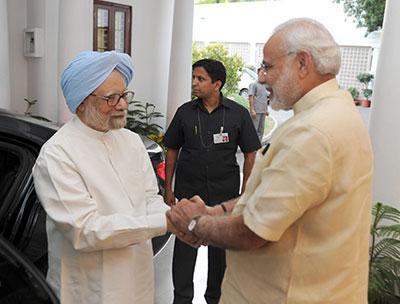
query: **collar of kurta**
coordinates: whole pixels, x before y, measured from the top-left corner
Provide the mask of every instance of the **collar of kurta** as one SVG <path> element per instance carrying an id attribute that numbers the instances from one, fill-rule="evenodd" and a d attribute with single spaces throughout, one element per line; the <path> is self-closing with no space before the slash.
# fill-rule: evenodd
<path id="1" fill-rule="evenodd" d="M 327 81 L 314 88 L 308 92 L 300 99 L 294 104 L 293 108 L 294 114 L 301 112 L 308 109 L 312 107 L 317 103 L 325 96 L 332 92 L 339 90 L 339 87 L 337 82 L 335 78 L 332 79 Z"/>
<path id="2" fill-rule="evenodd" d="M 81 121 L 78 116 L 75 115 L 72 119 L 72 123 L 84 134 L 92 138 L 103 139 L 105 139 L 111 136 L 113 130 L 112 130 L 105 132 L 98 131 L 88 126 Z"/>

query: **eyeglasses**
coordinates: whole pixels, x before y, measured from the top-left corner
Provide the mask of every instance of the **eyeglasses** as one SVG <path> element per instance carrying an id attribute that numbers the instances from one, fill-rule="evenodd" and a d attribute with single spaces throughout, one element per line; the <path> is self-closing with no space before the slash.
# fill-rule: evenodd
<path id="1" fill-rule="evenodd" d="M 90 96 L 93 96 L 101 99 L 107 102 L 108 105 L 112 107 L 117 105 L 122 97 L 128 104 L 133 100 L 135 93 L 132 91 L 127 91 L 119 95 L 118 93 L 109 95 L 110 96 L 105 96 L 97 95 L 93 93 L 90 94 Z"/>
<path id="2" fill-rule="evenodd" d="M 274 67 L 274 64 L 272 64 L 268 63 L 263 60 L 260 65 L 260 66 L 266 73 Z M 284 57 L 294 54 L 296 53 L 292 51 L 274 58 L 272 61 L 276 61 L 281 58 Z"/>

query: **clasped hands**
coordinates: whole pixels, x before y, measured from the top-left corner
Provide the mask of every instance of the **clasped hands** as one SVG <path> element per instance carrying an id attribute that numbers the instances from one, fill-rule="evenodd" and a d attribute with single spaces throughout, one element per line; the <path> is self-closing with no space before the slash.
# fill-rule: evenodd
<path id="1" fill-rule="evenodd" d="M 191 246 L 196 247 L 196 248 L 203 244 L 204 245 L 206 243 L 193 233 L 188 230 L 188 226 L 191 220 L 194 218 L 205 215 L 211 215 L 213 208 L 207 207 L 203 200 L 199 196 L 195 196 L 190 199 L 183 199 L 178 202 L 174 205 L 172 205 L 170 210 L 166 212 L 168 230 L 174 234 L 180 239 Z"/>

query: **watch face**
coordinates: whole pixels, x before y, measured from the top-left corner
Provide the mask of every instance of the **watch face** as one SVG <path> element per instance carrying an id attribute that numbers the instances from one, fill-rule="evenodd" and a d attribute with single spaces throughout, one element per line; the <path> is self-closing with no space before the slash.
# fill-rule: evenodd
<path id="1" fill-rule="evenodd" d="M 188 225 L 188 229 L 191 233 L 193 231 L 195 227 L 197 222 L 196 219 L 192 219 L 189 223 Z"/>

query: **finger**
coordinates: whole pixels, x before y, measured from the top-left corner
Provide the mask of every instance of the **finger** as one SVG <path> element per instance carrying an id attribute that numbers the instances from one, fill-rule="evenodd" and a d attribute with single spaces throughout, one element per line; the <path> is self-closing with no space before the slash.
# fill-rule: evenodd
<path id="1" fill-rule="evenodd" d="M 191 201 L 185 198 L 184 198 L 177 202 L 177 205 L 182 204 L 186 204 L 190 202 Z"/>
<path id="2" fill-rule="evenodd" d="M 204 202 L 201 198 L 200 196 L 197 195 L 193 196 L 190 200 L 191 202 L 195 202 L 204 203 Z"/>
<path id="3" fill-rule="evenodd" d="M 173 206 L 171 207 L 171 211 L 167 213 L 167 216 L 171 221 L 176 228 L 181 231 L 186 231 L 187 229 L 188 224 L 190 220 L 180 209 L 179 207 Z"/>

